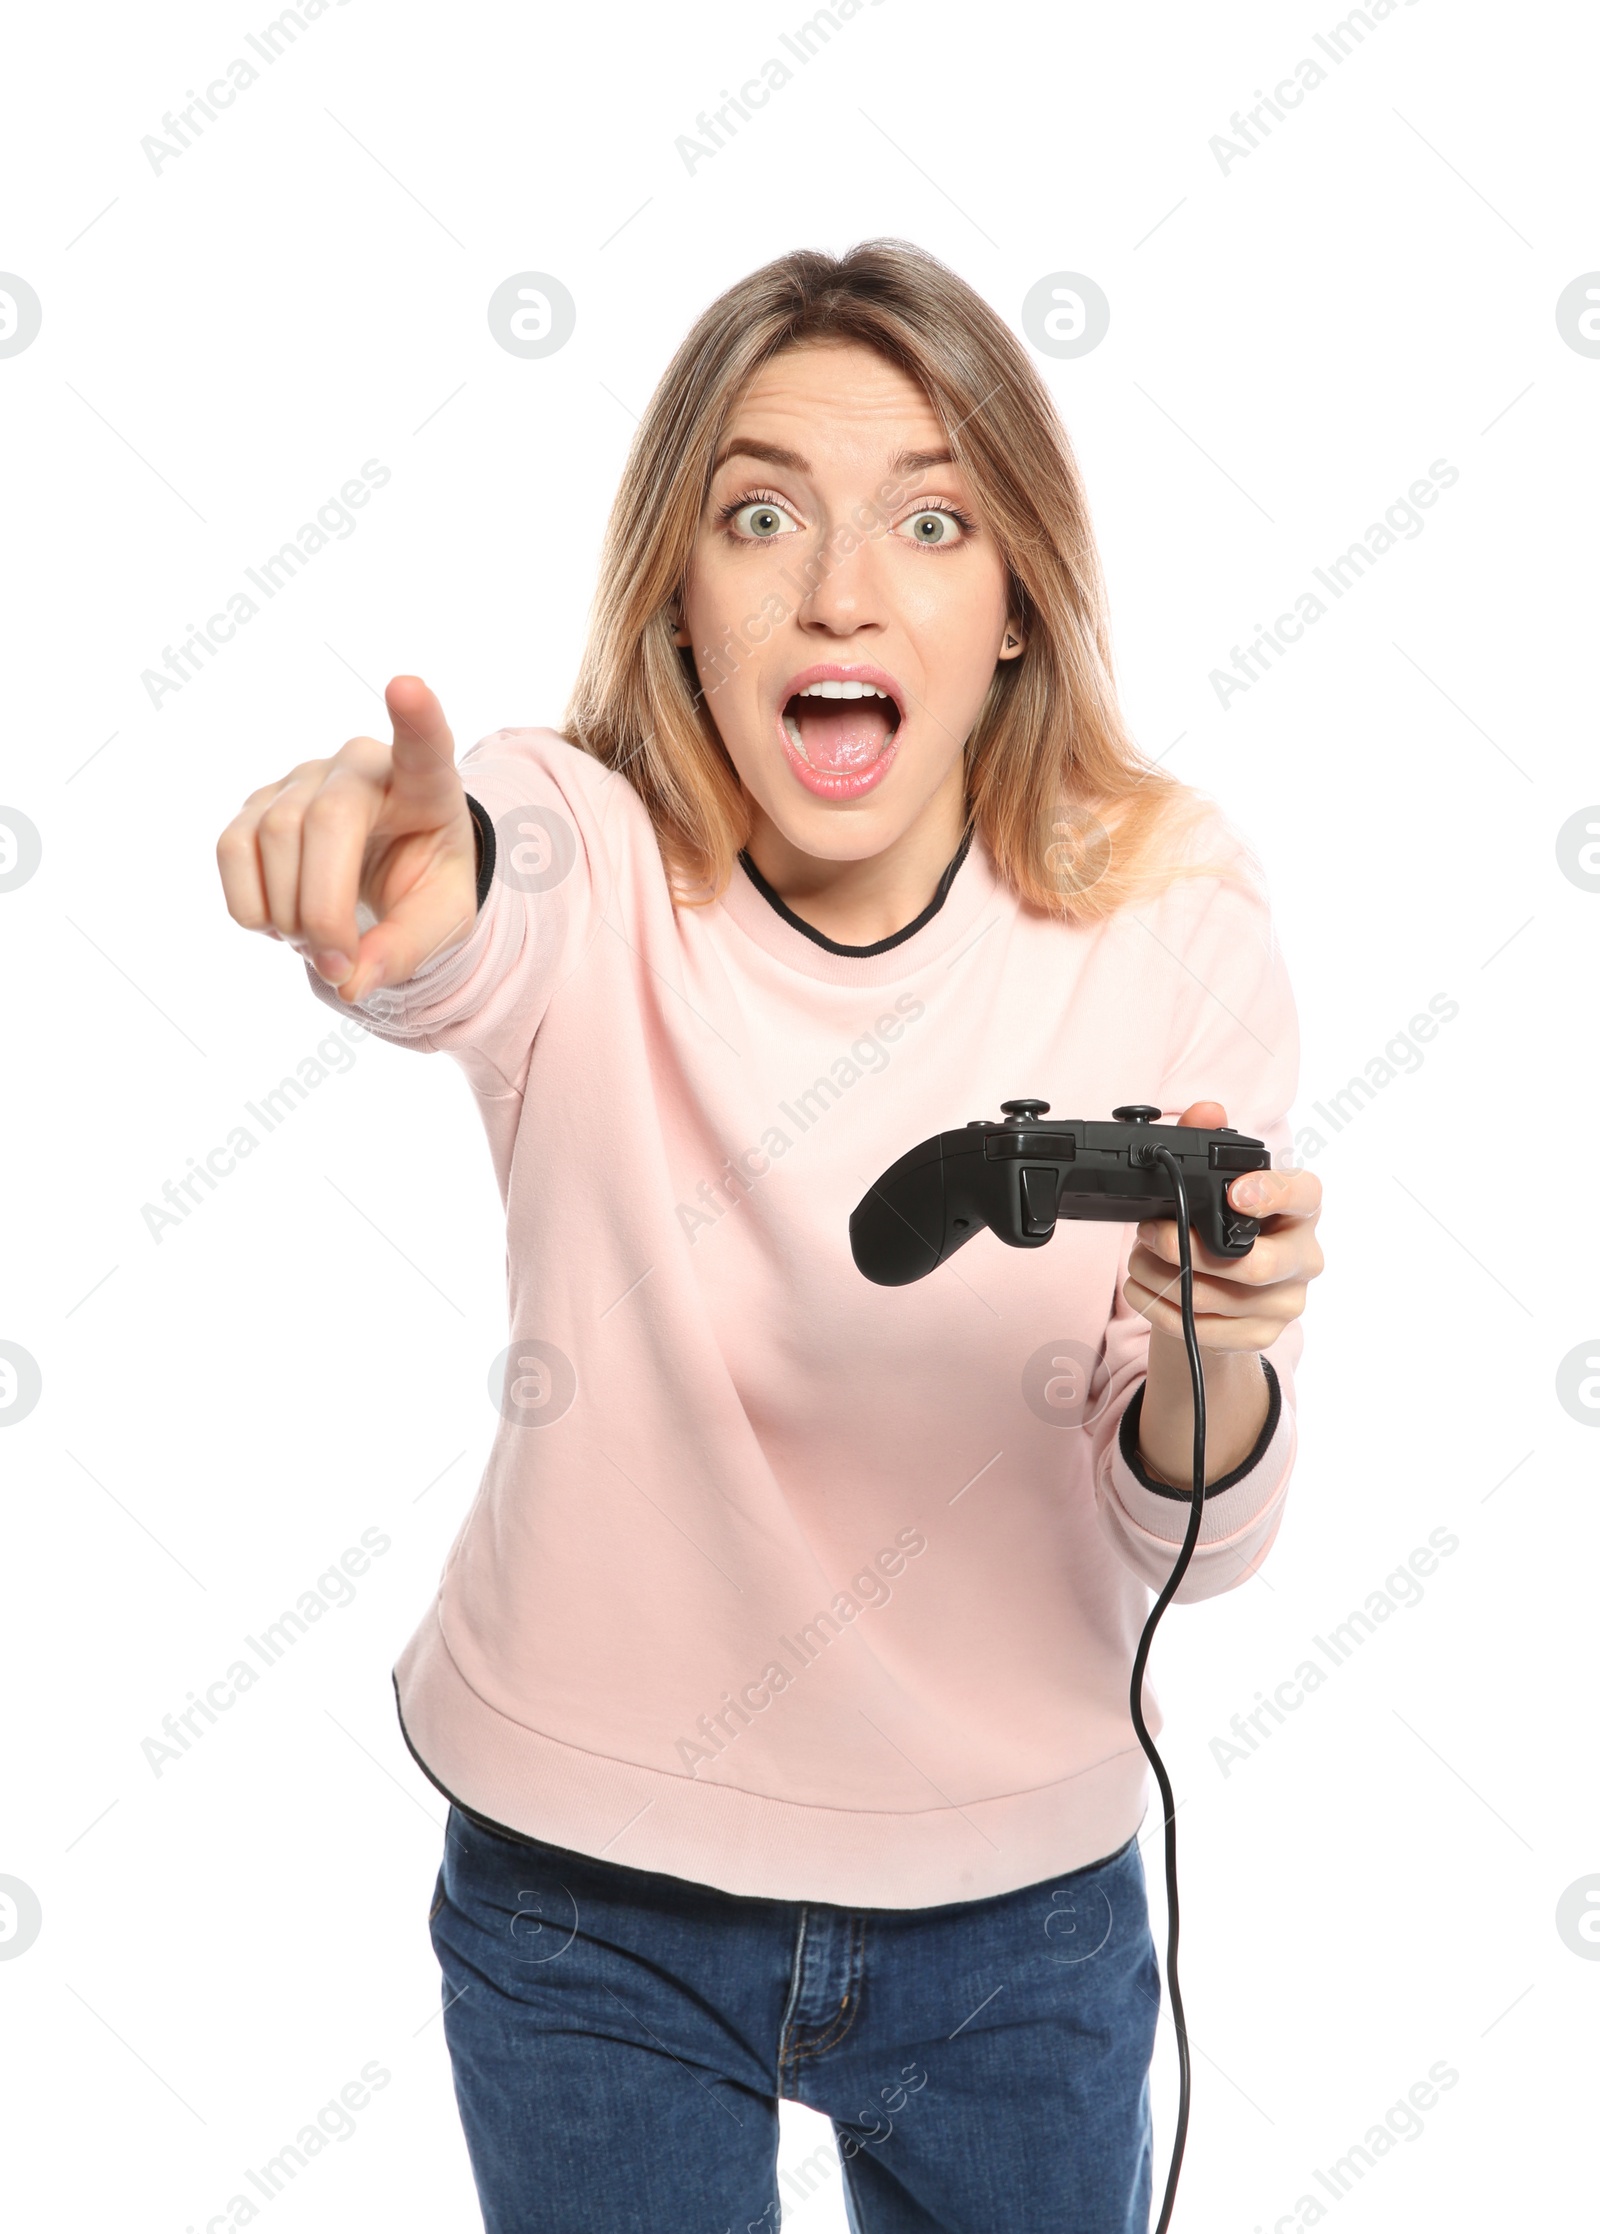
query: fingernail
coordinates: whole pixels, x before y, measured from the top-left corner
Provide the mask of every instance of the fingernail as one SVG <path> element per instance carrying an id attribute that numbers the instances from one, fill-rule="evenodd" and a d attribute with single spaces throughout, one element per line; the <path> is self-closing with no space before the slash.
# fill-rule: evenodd
<path id="1" fill-rule="evenodd" d="M 1248 1180 L 1240 1183 L 1233 1195 L 1234 1202 L 1241 1207 L 1257 1206 L 1268 1198 L 1268 1189 L 1264 1182 L 1257 1180 Z"/>
<path id="2" fill-rule="evenodd" d="M 348 975 L 352 966 L 350 957 L 338 950 L 325 950 L 313 954 L 311 958 L 313 966 L 327 981 L 338 983 Z"/>

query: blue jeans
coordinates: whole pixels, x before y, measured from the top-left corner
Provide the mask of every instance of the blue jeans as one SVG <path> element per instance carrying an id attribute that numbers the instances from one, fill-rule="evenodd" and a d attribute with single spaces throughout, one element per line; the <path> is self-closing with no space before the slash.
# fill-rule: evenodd
<path id="1" fill-rule="evenodd" d="M 1137 1841 L 1100 1862 L 1006 1895 L 919 1909 L 863 1909 L 739 1896 L 493 1830 L 452 1805 L 430 1921 L 457 2099 L 487 2234 L 776 2234 L 782 2210 L 842 2174 L 849 2227 L 866 2234 L 1147 2234 L 1153 2175 L 1148 2076 L 1161 1991 Z M 815 2151 L 798 2178 L 777 2175 L 778 2098 L 803 2102 L 832 2119 L 839 2161 Z"/>

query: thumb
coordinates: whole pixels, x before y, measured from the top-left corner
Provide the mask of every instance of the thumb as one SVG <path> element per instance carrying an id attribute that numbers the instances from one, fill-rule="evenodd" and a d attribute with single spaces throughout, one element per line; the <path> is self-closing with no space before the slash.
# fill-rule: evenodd
<path id="1" fill-rule="evenodd" d="M 463 911 L 449 898 L 447 888 L 426 879 L 394 903 L 382 920 L 360 938 L 352 972 L 337 988 L 341 998 L 353 1003 L 384 987 L 408 981 L 427 964 L 470 937 L 477 915 L 470 905 Z"/>
<path id="2" fill-rule="evenodd" d="M 1209 1130 L 1220 1128 L 1226 1124 L 1226 1111 L 1222 1104 L 1214 1100 L 1202 1100 L 1192 1104 L 1182 1112 L 1177 1121 L 1180 1126 Z"/>

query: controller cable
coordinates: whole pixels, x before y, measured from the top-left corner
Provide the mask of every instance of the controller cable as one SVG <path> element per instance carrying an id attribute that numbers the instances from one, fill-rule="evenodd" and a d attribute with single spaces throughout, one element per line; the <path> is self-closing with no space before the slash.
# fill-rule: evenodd
<path id="1" fill-rule="evenodd" d="M 1153 1769 L 1163 1802 L 1167 1917 L 1166 1976 L 1179 2063 L 1179 2088 L 1175 2135 L 1164 2197 L 1153 2234 L 1168 2234 L 1183 2156 L 1190 2112 L 1190 2050 L 1177 1970 L 1179 1930 L 1175 1805 L 1169 1777 L 1144 1720 L 1141 1694 L 1152 1638 L 1158 1622 L 1180 1586 L 1192 1558 L 1203 1517 L 1206 1431 L 1204 1371 L 1194 1321 L 1192 1256 L 1185 1181 L 1179 1159 L 1164 1146 L 1150 1150 L 1150 1159 L 1166 1167 L 1174 1200 L 1178 1234 L 1180 1301 L 1184 1341 L 1191 1377 L 1194 1428 L 1192 1481 L 1188 1524 L 1176 1562 L 1145 1623 L 1134 1658 L 1130 1691 L 1131 1715 L 1139 1742 Z"/>

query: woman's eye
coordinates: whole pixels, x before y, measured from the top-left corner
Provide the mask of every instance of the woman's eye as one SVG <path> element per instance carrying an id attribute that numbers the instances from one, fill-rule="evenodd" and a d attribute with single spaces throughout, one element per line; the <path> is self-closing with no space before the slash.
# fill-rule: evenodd
<path id="1" fill-rule="evenodd" d="M 795 530 L 795 524 L 786 512 L 776 505 L 764 499 L 741 505 L 732 515 L 732 522 L 737 532 L 752 539 L 765 540 Z"/>
<path id="2" fill-rule="evenodd" d="M 909 532 L 910 539 L 918 541 L 930 548 L 960 541 L 963 532 L 961 524 L 951 513 L 938 509 L 929 509 L 912 515 L 904 525 Z"/>

